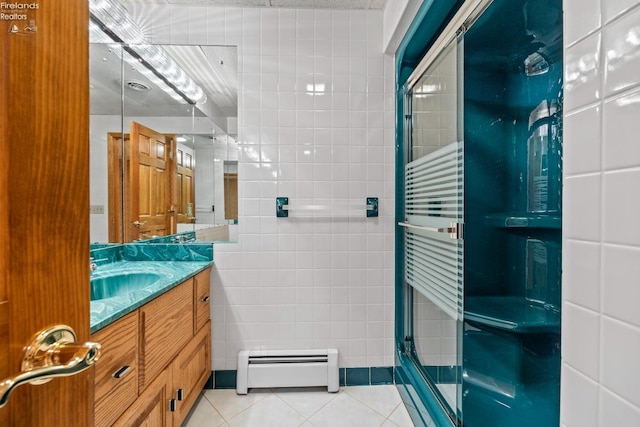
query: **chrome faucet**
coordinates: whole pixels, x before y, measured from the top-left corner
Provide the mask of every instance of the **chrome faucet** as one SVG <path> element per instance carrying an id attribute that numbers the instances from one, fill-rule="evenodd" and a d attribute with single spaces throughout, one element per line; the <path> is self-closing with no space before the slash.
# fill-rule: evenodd
<path id="1" fill-rule="evenodd" d="M 97 262 L 100 262 L 109 261 L 109 258 L 95 259 L 92 257 L 90 257 L 90 272 L 92 273 L 97 270 L 98 266 Z"/>

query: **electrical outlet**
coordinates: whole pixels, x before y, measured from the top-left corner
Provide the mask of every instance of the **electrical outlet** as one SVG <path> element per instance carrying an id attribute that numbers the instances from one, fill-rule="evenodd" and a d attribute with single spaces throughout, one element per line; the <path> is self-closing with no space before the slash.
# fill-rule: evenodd
<path id="1" fill-rule="evenodd" d="M 104 214 L 104 205 L 90 205 L 90 214 Z"/>

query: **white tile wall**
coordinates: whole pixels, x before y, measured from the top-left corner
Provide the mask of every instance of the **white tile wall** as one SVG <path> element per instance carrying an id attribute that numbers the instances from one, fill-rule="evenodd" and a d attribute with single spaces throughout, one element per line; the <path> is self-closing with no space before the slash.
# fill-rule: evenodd
<path id="1" fill-rule="evenodd" d="M 230 8 L 129 3 L 129 12 L 144 25 L 153 42 L 178 44 L 197 43 L 238 45 L 240 89 L 238 130 L 239 160 L 239 244 L 216 245 L 213 281 L 213 369 L 235 369 L 239 349 L 338 347 L 341 367 L 384 366 L 393 365 L 393 282 L 394 146 L 393 59 L 382 53 L 382 13 L 378 11 L 339 11 L 300 9 Z M 288 196 L 292 202 L 302 199 L 323 203 L 345 198 L 364 203 L 365 197 L 380 197 L 380 218 L 320 219 L 275 219 L 275 196 Z"/>
<path id="2" fill-rule="evenodd" d="M 635 386 L 640 380 L 637 358 L 640 353 L 640 288 L 638 284 L 640 252 L 640 203 L 634 195 L 640 183 L 640 153 L 635 125 L 640 117 L 640 47 L 640 3 L 636 0 L 565 0 L 565 144 L 563 294 L 563 321 L 562 342 L 563 350 L 561 424 L 567 427 L 586 426 L 640 426 L 640 399 Z"/>

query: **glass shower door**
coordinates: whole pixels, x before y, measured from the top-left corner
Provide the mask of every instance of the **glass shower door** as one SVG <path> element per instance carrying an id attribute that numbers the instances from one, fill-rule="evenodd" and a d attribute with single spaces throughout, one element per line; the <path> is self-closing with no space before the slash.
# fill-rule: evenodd
<path id="1" fill-rule="evenodd" d="M 405 125 L 406 145 L 404 211 L 404 221 L 400 223 L 404 236 L 404 329 L 405 343 L 404 354 L 415 367 L 443 410 L 455 425 L 461 420 L 461 342 L 463 305 L 463 154 L 461 102 L 462 96 L 461 62 L 462 56 L 462 37 L 458 37 L 437 54 L 426 70 L 405 92 L 406 120 Z"/>

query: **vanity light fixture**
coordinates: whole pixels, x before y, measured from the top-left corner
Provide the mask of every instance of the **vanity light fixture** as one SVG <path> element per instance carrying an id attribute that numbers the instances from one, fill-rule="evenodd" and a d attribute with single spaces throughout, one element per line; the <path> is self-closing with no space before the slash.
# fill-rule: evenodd
<path id="1" fill-rule="evenodd" d="M 145 43 L 145 34 L 129 16 L 127 10 L 116 0 L 89 0 L 90 10 L 90 33 L 92 42 L 112 42 L 123 43 L 123 49 L 130 55 L 125 55 L 124 59 L 132 65 L 138 71 L 178 101 L 194 105 L 205 103 L 207 98 L 201 87 L 159 46 Z"/>

